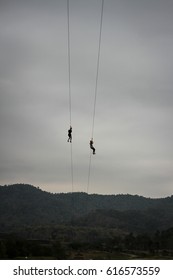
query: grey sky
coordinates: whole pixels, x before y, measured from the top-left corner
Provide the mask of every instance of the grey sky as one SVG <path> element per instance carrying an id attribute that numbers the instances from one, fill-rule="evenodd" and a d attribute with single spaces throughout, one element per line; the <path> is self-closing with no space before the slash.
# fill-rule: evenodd
<path id="1" fill-rule="evenodd" d="M 94 132 L 94 142 L 96 150 L 96 155 L 92 156 L 89 192 L 108 194 L 126 193 L 143 195 L 149 197 L 160 197 L 172 195 L 173 177 L 173 151 L 172 147 L 173 139 L 173 81 L 172 77 L 173 69 L 173 1 L 169 0 L 105 0 L 97 99 Z M 7 184 L 19 182 L 30 183 L 50 192 L 70 192 L 72 188 L 70 168 L 70 145 L 67 141 L 67 131 L 69 127 L 68 71 L 67 48 L 67 15 L 66 0 L 42 0 L 20 1 L 0 0 L 0 144 L 0 184 Z M 89 142 L 91 135 L 93 112 L 101 5 L 101 0 L 70 0 L 70 33 L 71 55 L 71 86 L 72 110 L 74 191 L 87 191 L 88 170 L 90 153 Z"/>

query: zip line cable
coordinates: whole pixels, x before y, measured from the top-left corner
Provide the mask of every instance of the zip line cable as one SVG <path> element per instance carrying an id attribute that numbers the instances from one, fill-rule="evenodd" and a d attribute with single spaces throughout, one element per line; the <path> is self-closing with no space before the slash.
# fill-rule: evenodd
<path id="1" fill-rule="evenodd" d="M 93 138 L 94 133 L 95 119 L 96 111 L 96 107 L 98 88 L 99 69 L 100 63 L 100 56 L 101 44 L 102 34 L 103 16 L 104 4 L 104 0 L 102 0 L 101 8 L 100 25 L 99 35 L 98 46 L 98 52 L 96 68 L 96 79 L 95 84 L 94 99 L 93 116 L 92 121 L 91 138 Z M 70 7 L 69 0 L 67 0 L 67 26 L 68 52 L 68 82 L 69 88 L 68 86 L 69 96 L 69 110 L 70 124 L 70 128 L 72 124 L 72 107 L 71 88 L 71 55 L 70 48 L 71 50 L 70 41 Z M 71 144 L 71 172 L 72 190 L 73 193 L 73 183 L 74 179 L 73 172 L 73 155 L 72 142 Z M 88 193 L 90 181 L 91 167 L 91 153 L 90 151 L 89 164 L 88 173 L 87 192 Z"/>
<path id="2" fill-rule="evenodd" d="M 71 94 L 71 61 L 70 44 L 70 14 L 69 10 L 70 10 L 69 4 L 69 0 L 67 0 L 67 30 L 68 50 L 68 81 L 69 89 L 68 87 L 69 95 L 69 110 L 70 124 L 70 128 L 72 124 L 72 109 Z M 73 191 L 73 159 L 73 152 L 72 141 L 70 147 L 71 163 L 71 173 L 72 189 L 72 193 Z"/>
<path id="3" fill-rule="evenodd" d="M 70 127 L 71 125 L 71 60 L 70 45 L 70 22 L 69 7 L 69 0 L 67 0 L 67 21 L 68 37 L 68 77 L 69 93 L 69 105 L 70 121 Z"/>
<path id="4" fill-rule="evenodd" d="M 91 152 L 90 150 L 89 162 L 88 171 L 88 175 L 87 188 L 87 195 L 89 192 L 90 178 L 91 168 Z"/>
<path id="5" fill-rule="evenodd" d="M 93 116 L 92 129 L 91 138 L 93 138 L 94 131 L 95 117 L 96 109 L 96 105 L 98 89 L 98 82 L 99 74 L 100 58 L 101 42 L 102 37 L 102 33 L 103 17 L 104 1 L 105 0 L 102 0 L 101 13 L 100 24 L 99 41 L 98 49 L 97 66 L 96 75 L 95 92 L 94 105 Z"/>
<path id="6" fill-rule="evenodd" d="M 98 83 L 99 73 L 100 59 L 101 43 L 102 35 L 103 17 L 104 4 L 104 0 L 102 0 L 101 10 L 100 25 L 99 37 L 98 50 L 97 62 L 96 73 L 95 91 L 94 100 L 93 117 L 92 123 L 91 138 L 92 140 L 94 133 L 95 118 L 96 110 L 96 105 L 98 89 Z M 88 175 L 87 192 L 88 194 L 90 181 L 91 167 L 91 150 L 90 153 L 89 162 Z"/>

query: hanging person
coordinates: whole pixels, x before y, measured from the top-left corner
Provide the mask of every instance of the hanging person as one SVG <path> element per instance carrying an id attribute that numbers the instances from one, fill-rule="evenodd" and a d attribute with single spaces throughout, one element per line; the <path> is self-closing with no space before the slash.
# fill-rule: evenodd
<path id="1" fill-rule="evenodd" d="M 68 138 L 67 142 L 70 142 L 71 144 L 72 140 L 72 127 L 70 125 L 70 129 L 68 131 Z"/>
<path id="2" fill-rule="evenodd" d="M 93 137 L 90 141 L 90 147 L 93 151 L 93 154 L 95 154 L 95 148 L 93 146 L 94 142 L 93 141 Z"/>

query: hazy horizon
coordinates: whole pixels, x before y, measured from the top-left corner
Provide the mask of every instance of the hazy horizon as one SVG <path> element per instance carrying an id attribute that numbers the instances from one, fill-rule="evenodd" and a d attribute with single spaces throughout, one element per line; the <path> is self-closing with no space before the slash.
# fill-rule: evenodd
<path id="1" fill-rule="evenodd" d="M 53 194 L 68 194 L 83 193 L 90 196 L 91 195 L 108 196 L 118 196 L 120 195 L 125 196 L 127 195 L 132 196 L 136 196 L 143 197 L 149 199 L 162 199 L 166 198 L 171 197 L 173 196 L 173 194 L 169 195 L 170 196 L 158 197 L 152 197 L 140 195 L 136 193 L 137 194 L 125 193 L 107 193 L 109 194 L 103 193 L 88 193 L 84 191 L 76 191 L 62 192 L 64 191 L 58 192 L 50 191 L 46 188 L 42 188 L 41 186 L 34 185 L 27 183 L 15 183 L 11 184 L 8 184 L 0 185 L 0 187 L 7 187 L 19 185 L 24 186 L 30 186 L 40 190 L 46 192 Z"/>

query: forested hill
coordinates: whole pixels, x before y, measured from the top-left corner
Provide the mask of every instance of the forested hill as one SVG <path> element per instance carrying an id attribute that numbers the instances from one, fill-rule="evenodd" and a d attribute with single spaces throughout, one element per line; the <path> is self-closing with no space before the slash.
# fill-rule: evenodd
<path id="1" fill-rule="evenodd" d="M 148 229 L 148 230 L 165 229 L 173 226 L 173 196 L 165 198 L 157 199 L 146 198 L 136 195 L 103 195 L 80 193 L 66 193 L 55 194 L 43 191 L 40 189 L 30 185 L 22 184 L 14 184 L 16 185 L 0 186 L 0 222 L 1 232 L 13 228 L 20 227 L 24 225 L 35 225 L 68 224 L 73 221 L 73 225 L 84 226 L 94 226 L 105 227 L 105 226 L 123 229 L 124 230 L 131 230 L 142 231 Z"/>

